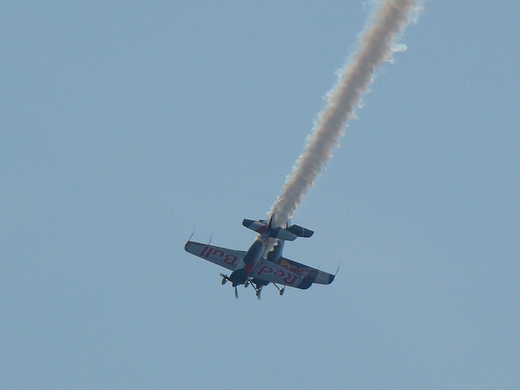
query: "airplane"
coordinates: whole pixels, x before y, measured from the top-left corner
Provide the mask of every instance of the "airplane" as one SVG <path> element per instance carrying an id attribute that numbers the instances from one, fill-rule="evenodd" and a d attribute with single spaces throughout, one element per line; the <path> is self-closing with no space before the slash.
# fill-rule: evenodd
<path id="1" fill-rule="evenodd" d="M 282 227 L 273 227 L 273 217 L 271 216 L 268 221 L 244 219 L 242 225 L 258 233 L 257 237 L 247 251 L 235 250 L 192 241 L 191 236 L 185 245 L 185 251 L 206 260 L 232 271 L 229 276 L 221 273 L 223 285 L 230 281 L 235 290 L 235 297 L 238 298 L 237 286 L 241 285 L 245 287 L 252 286 L 256 293 L 258 300 L 263 287 L 271 283 L 276 287 L 280 295 L 283 295 L 286 286 L 302 289 L 307 289 L 314 283 L 328 285 L 334 280 L 336 274 L 330 274 L 286 258 L 282 254 L 285 241 L 294 241 L 297 237 L 308 238 L 313 235 L 313 231 L 297 225 L 291 225 L 289 221 Z"/>

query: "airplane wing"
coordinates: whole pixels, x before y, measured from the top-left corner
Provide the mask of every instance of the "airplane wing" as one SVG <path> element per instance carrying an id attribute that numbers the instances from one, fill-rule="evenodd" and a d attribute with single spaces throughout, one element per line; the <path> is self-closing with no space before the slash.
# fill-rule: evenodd
<path id="1" fill-rule="evenodd" d="M 236 264 L 243 258 L 246 252 L 219 247 L 192 241 L 188 241 L 185 245 L 185 249 L 187 252 L 230 270 L 234 269 Z"/>
<path id="2" fill-rule="evenodd" d="M 283 257 L 278 261 L 278 265 L 288 270 L 304 277 L 304 282 L 302 282 L 302 286 L 298 288 L 307 288 L 314 283 L 327 285 L 331 283 L 335 279 L 335 275 L 331 274 L 297 262 Z M 307 285 L 308 283 L 307 287 L 303 287 Z"/>
<path id="3" fill-rule="evenodd" d="M 310 287 L 310 283 L 308 287 L 300 287 L 300 286 L 304 280 L 303 276 L 298 274 L 275 263 L 265 259 L 261 259 L 256 266 L 251 276 L 255 279 L 259 279 L 265 281 L 288 286 L 300 288 L 306 288 Z"/>

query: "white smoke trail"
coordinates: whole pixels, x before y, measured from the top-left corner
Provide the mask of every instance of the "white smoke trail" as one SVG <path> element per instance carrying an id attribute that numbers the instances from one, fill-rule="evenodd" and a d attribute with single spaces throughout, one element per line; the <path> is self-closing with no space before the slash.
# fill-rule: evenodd
<path id="1" fill-rule="evenodd" d="M 382 0 L 362 34 L 360 40 L 359 48 L 347 66 L 342 70 L 337 83 L 327 96 L 327 103 L 325 109 L 319 114 L 317 122 L 309 138 L 306 148 L 297 161 L 281 192 L 268 215 L 275 215 L 275 226 L 280 226 L 291 217 L 295 209 L 299 205 L 309 186 L 313 186 L 313 180 L 319 173 L 322 167 L 331 157 L 331 150 L 338 142 L 345 129 L 347 120 L 354 116 L 355 107 L 359 104 L 361 96 L 371 83 L 376 68 L 384 61 L 390 59 L 394 46 L 395 41 L 407 23 L 413 11 L 418 13 L 418 5 L 416 0 Z"/>

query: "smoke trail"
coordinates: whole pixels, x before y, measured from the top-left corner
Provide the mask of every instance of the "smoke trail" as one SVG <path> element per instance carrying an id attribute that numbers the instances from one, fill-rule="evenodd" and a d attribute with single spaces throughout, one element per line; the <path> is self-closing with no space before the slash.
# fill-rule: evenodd
<path id="1" fill-rule="evenodd" d="M 331 150 L 337 143 L 345 128 L 347 120 L 353 117 L 355 108 L 360 102 L 361 96 L 371 82 L 377 66 L 391 57 L 393 44 L 408 21 L 411 12 L 417 9 L 417 0 L 382 0 L 361 36 L 359 48 L 350 62 L 342 71 L 337 83 L 327 96 L 327 103 L 325 109 L 319 114 L 317 122 L 311 134 L 308 139 L 308 143 L 303 153 L 298 159 L 279 196 L 268 215 L 275 215 L 275 225 L 279 226 L 289 219 L 305 194 L 308 187 L 313 185 L 313 180 L 319 173 L 322 167 L 331 157 Z"/>

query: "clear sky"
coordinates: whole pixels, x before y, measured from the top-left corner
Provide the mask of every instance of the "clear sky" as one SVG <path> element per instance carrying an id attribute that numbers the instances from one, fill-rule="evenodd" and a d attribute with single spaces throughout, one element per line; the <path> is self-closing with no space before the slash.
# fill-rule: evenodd
<path id="1" fill-rule="evenodd" d="M 183 245 L 195 228 L 194 239 L 246 250 L 255 234 L 241 226 L 242 218 L 264 218 L 280 191 L 336 78 L 335 72 L 346 63 L 373 8 L 368 1 L 217 2 L 167 1 L 24 2 L 7 0 L 0 4 L 0 386 L 11 389 L 175 388 L 486 389 L 520 389 L 520 123 L 519 28 L 520 2 L 428 1 L 418 23 L 409 25 L 400 41 L 409 48 L 382 67 L 333 157 L 295 214 L 293 222 L 316 231 L 314 237 L 287 244 L 285 256 L 332 273 L 342 263 L 337 279 L 329 286 L 316 285 L 305 291 L 288 289 L 282 297 L 269 285 L 258 301 L 251 289 L 240 288 L 238 301 L 229 285 L 221 286 L 218 267 L 184 252 Z"/>

